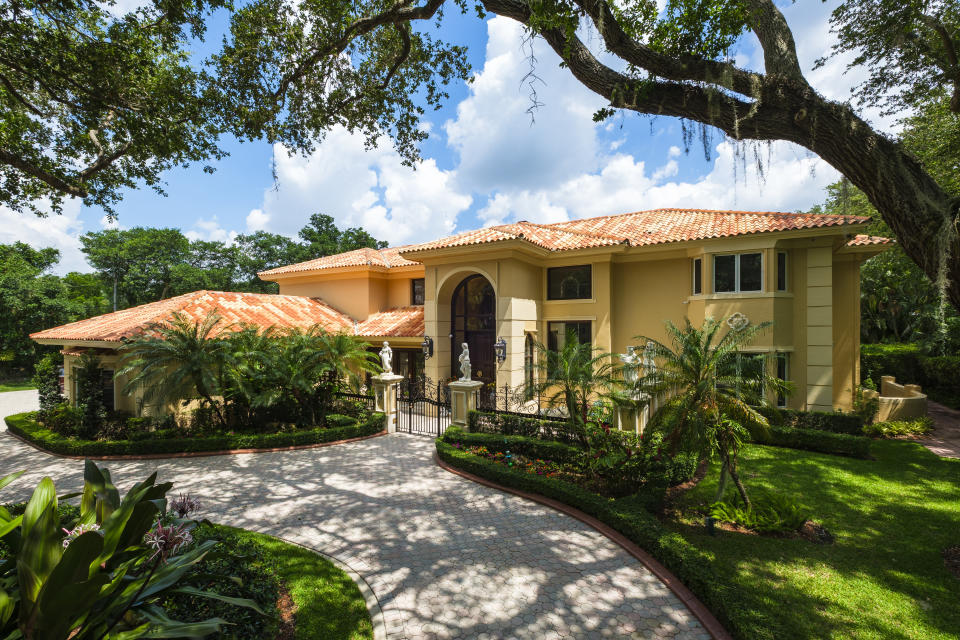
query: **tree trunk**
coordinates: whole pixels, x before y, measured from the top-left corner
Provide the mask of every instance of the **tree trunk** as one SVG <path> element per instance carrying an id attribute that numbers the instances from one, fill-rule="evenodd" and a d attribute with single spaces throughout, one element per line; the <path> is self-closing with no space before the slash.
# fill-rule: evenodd
<path id="1" fill-rule="evenodd" d="M 721 466 L 720 477 L 718 483 L 718 489 L 715 497 L 714 502 L 721 502 L 726 489 L 728 476 L 727 463 L 724 459 Z"/>
<path id="2" fill-rule="evenodd" d="M 748 511 L 752 510 L 752 505 L 749 499 L 745 488 L 733 463 L 728 458 L 727 465 L 729 473 L 737 488 L 744 503 L 745 507 Z"/>

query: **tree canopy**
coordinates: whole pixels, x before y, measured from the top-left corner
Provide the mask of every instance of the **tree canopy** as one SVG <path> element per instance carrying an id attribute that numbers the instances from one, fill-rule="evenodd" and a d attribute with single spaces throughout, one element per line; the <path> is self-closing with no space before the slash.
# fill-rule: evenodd
<path id="1" fill-rule="evenodd" d="M 675 117 L 718 129 L 734 141 L 789 141 L 809 149 L 837 169 L 865 195 L 897 237 L 906 254 L 960 306 L 960 243 L 957 232 L 958 195 L 927 159 L 870 127 L 850 104 L 823 98 L 802 73 L 791 28 L 772 0 L 668 0 L 662 8 L 651 0 L 623 4 L 605 0 L 478 0 L 358 0 L 346 3 L 251 0 L 233 11 L 224 45 L 205 62 L 192 64 L 185 52 L 204 32 L 204 18 L 223 5 L 217 0 L 160 0 L 116 18 L 97 0 L 63 0 L 57 3 L 22 0 L 5 5 L 0 16 L 0 100 L 5 105 L 0 133 L 1 202 L 24 208 L 44 197 L 78 196 L 108 208 L 124 187 L 142 182 L 157 188 L 161 171 L 169 166 L 219 155 L 218 135 L 282 143 L 293 152 L 310 152 L 333 125 L 363 134 L 370 145 L 387 133 L 407 162 L 414 162 L 426 131 L 420 121 L 426 109 L 442 105 L 448 83 L 469 79 L 464 47 L 442 40 L 444 11 L 491 13 L 519 21 L 530 36 L 543 39 L 577 80 L 609 103 L 594 118 L 601 119 L 620 111 Z M 834 53 L 855 52 L 854 64 L 868 67 L 869 79 L 858 91 L 863 100 L 895 110 L 927 103 L 957 113 L 960 69 L 957 64 L 957 3 L 880 0 L 845 0 L 833 14 L 830 25 L 840 38 Z M 739 68 L 728 55 L 731 45 L 748 31 L 758 41 L 763 57 L 762 69 Z"/>

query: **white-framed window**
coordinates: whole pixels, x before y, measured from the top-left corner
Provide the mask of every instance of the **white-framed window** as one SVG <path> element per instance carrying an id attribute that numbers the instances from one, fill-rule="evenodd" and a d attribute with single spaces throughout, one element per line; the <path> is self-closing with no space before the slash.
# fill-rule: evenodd
<path id="1" fill-rule="evenodd" d="M 776 359 L 776 377 L 785 382 L 789 382 L 789 354 L 785 352 L 778 352 L 775 357 Z M 783 394 L 777 393 L 777 407 L 787 407 L 787 399 Z"/>
<path id="2" fill-rule="evenodd" d="M 714 272 L 713 276 L 715 293 L 730 293 L 763 291 L 763 253 L 757 252 L 736 254 L 722 254 L 714 255 Z"/>
<path id="3" fill-rule="evenodd" d="M 702 258 L 694 258 L 692 262 L 692 289 L 693 295 L 698 295 L 703 293 L 703 286 Z"/>
<path id="4" fill-rule="evenodd" d="M 776 278 L 776 291 L 787 291 L 788 283 L 788 277 L 787 273 L 788 263 L 788 256 L 786 251 L 778 251 L 776 254 L 777 265 Z"/>

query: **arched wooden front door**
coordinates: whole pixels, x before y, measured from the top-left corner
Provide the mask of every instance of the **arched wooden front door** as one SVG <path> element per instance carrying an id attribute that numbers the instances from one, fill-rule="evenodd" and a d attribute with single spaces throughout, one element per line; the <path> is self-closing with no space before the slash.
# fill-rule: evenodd
<path id="1" fill-rule="evenodd" d="M 492 285 L 481 275 L 477 274 L 466 277 L 454 290 L 451 302 L 451 332 L 452 376 L 460 378 L 459 361 L 463 342 L 468 344 L 474 379 L 490 384 L 495 383 L 494 346 L 496 339 L 496 298 Z"/>

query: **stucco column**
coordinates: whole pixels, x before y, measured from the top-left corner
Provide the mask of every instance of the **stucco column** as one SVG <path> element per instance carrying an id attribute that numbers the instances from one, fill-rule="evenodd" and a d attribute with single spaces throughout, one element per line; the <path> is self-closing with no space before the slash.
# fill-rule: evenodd
<path id="1" fill-rule="evenodd" d="M 807 301 L 806 314 L 807 327 L 806 408 L 813 411 L 833 411 L 833 293 L 832 289 L 833 275 L 833 252 L 830 246 L 807 249 L 806 297 Z"/>
<path id="2" fill-rule="evenodd" d="M 478 391 L 483 385 L 481 381 L 467 380 L 459 380 L 448 383 L 451 393 L 451 421 L 452 425 L 463 427 L 467 427 L 467 420 L 469 412 L 475 410 L 477 406 Z"/>
<path id="3" fill-rule="evenodd" d="M 390 433 L 395 433 L 397 429 L 397 416 L 398 408 L 397 404 L 399 383 L 404 377 L 391 373 L 384 373 L 372 378 L 374 388 L 375 410 L 386 415 L 385 428 Z"/>

